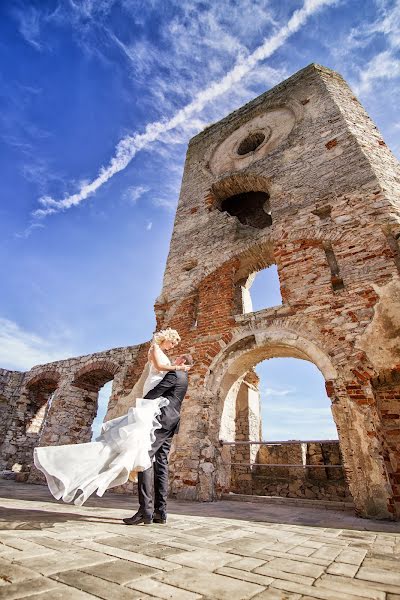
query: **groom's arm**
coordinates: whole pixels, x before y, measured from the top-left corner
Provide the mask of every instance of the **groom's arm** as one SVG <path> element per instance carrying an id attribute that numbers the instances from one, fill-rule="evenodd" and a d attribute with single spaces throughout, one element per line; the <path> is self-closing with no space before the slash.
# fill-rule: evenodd
<path id="1" fill-rule="evenodd" d="M 160 383 L 148 392 L 144 397 L 146 399 L 155 399 L 163 396 L 165 392 L 169 390 L 176 385 L 177 379 L 176 371 L 168 371 L 164 378 L 160 382 Z"/>

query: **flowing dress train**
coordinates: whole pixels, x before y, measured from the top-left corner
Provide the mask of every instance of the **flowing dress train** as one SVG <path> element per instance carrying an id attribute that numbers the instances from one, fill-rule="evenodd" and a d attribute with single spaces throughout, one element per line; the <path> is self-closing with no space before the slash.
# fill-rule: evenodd
<path id="1" fill-rule="evenodd" d="M 155 430 L 161 426 L 156 417 L 161 414 L 161 409 L 168 404 L 168 400 L 162 397 L 154 400 L 137 398 L 135 407 L 129 408 L 127 414 L 103 423 L 100 436 L 93 442 L 78 444 L 38 447 L 34 448 L 34 465 L 44 473 L 50 491 L 55 498 L 81 506 L 94 491 L 100 497 L 107 489 L 126 483 L 131 471 L 143 471 L 151 466 L 149 452 L 155 439 Z M 144 384 L 143 395 L 145 395 L 161 381 L 167 372 L 159 372 L 151 363 L 149 373 Z"/>

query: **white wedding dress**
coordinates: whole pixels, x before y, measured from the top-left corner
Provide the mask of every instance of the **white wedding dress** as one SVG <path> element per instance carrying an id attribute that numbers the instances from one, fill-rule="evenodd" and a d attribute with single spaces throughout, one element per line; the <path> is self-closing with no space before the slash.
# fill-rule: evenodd
<path id="1" fill-rule="evenodd" d="M 143 471 L 151 466 L 149 451 L 155 438 L 155 430 L 161 426 L 156 418 L 160 413 L 162 407 L 168 405 L 168 400 L 161 397 L 154 400 L 137 398 L 135 407 L 129 408 L 127 414 L 103 423 L 100 436 L 94 442 L 55 446 L 35 447 L 34 452 L 34 465 L 46 475 L 48 486 L 53 496 L 66 502 L 73 502 L 80 507 L 92 493 L 96 492 L 101 497 L 107 489 L 126 483 L 132 470 Z M 150 363 L 150 369 L 143 388 L 143 397 L 160 382 L 166 374 L 166 371 L 159 371 Z"/>

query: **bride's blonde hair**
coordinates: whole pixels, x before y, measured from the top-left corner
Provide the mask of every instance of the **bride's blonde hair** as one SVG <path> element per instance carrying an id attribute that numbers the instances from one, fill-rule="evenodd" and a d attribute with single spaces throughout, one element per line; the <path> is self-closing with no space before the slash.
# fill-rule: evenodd
<path id="1" fill-rule="evenodd" d="M 170 341 L 174 343 L 179 343 L 181 339 L 177 331 L 171 328 L 166 328 L 168 329 L 160 330 L 161 331 L 155 333 L 153 337 L 154 342 L 159 345 L 160 344 L 165 340 Z"/>

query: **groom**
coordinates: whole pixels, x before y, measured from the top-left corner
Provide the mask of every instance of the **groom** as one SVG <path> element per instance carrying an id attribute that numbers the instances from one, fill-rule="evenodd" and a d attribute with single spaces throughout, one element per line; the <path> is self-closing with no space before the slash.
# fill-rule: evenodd
<path id="1" fill-rule="evenodd" d="M 146 470 L 138 473 L 138 493 L 140 509 L 132 517 L 122 519 L 126 525 L 135 525 L 157 523 L 165 524 L 167 516 L 166 509 L 168 486 L 168 458 L 173 436 L 179 429 L 181 404 L 187 391 L 188 383 L 188 372 L 183 370 L 170 370 L 156 387 L 149 391 L 145 397 L 147 399 L 155 399 L 161 396 L 169 400 L 169 404 L 161 409 L 161 414 L 157 419 L 162 427 L 155 430 L 155 438 L 150 453 L 150 458 L 154 458 L 153 466 Z M 191 355 L 187 354 L 176 358 L 175 365 L 182 365 L 193 366 L 193 360 Z M 153 483 L 154 485 L 154 513 L 153 510 Z"/>

